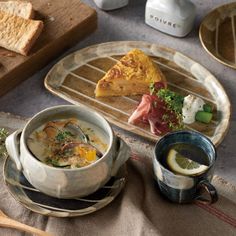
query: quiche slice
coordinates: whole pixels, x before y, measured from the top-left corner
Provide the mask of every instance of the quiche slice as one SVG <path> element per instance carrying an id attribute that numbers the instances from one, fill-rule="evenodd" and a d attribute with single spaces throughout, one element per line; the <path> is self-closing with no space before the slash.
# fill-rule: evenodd
<path id="1" fill-rule="evenodd" d="M 96 86 L 95 93 L 96 97 L 117 96 L 125 96 L 140 95 L 149 93 L 149 89 L 150 83 L 161 82 L 161 80 L 166 88 L 166 81 L 164 76 L 161 71 L 152 61 L 145 53 L 138 49 L 134 49 L 129 52 L 123 57 L 107 72 L 103 78 L 99 80 Z"/>

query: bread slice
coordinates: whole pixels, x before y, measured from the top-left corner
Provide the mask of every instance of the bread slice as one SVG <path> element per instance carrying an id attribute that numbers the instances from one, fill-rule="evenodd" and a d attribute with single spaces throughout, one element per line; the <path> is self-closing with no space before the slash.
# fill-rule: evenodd
<path id="1" fill-rule="evenodd" d="M 155 66 L 151 59 L 145 53 L 138 49 L 134 49 L 129 52 L 116 63 L 106 74 L 103 78 L 99 80 L 96 86 L 95 93 L 95 97 L 118 96 L 127 96 L 145 94 L 149 93 L 149 87 L 151 83 L 159 82 L 162 81 L 164 86 L 166 86 L 166 81 L 164 76 L 159 68 Z"/>
<path id="2" fill-rule="evenodd" d="M 0 12 L 0 46 L 9 50 L 14 51 L 23 55 L 27 55 L 27 54 L 34 43 L 39 36 L 43 28 L 43 22 L 34 20 L 26 19 L 1 11 Z"/>
<path id="3" fill-rule="evenodd" d="M 34 16 L 34 12 L 32 4 L 30 2 L 20 1 L 0 1 L 0 11 L 2 11 L 15 15 L 22 17 L 26 19 L 32 19 Z"/>

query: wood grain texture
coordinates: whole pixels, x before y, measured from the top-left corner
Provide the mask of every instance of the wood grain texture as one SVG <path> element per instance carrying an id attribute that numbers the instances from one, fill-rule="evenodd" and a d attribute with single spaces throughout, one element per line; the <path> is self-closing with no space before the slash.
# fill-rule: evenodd
<path id="1" fill-rule="evenodd" d="M 97 16 L 95 11 L 80 1 L 78 0 L 70 0 L 72 1 L 60 0 L 47 1 L 41 0 L 33 0 L 31 1 L 36 12 L 35 18 L 43 21 L 45 25 L 44 30 L 30 52 L 28 56 L 24 56 L 8 51 L 0 47 L 0 95 L 2 95 L 17 85 L 22 81 L 44 66 L 50 61 L 64 51 L 95 30 L 97 26 Z"/>
<path id="2" fill-rule="evenodd" d="M 148 55 L 152 57 L 153 62 L 158 65 L 166 77 L 168 86 L 172 90 L 183 95 L 192 94 L 203 99 L 214 107 L 213 118 L 212 122 L 208 124 L 197 122 L 189 125 L 185 125 L 185 129 L 194 130 L 201 132 L 207 136 L 217 145 L 222 141 L 228 129 L 231 112 L 231 106 L 228 97 L 223 88 L 216 78 L 206 69 L 201 65 L 182 54 L 169 48 L 161 47 L 157 45 L 144 42 L 122 41 L 124 42 L 113 42 L 96 45 L 83 49 L 67 56 L 54 66 L 48 74 L 45 80 L 45 87 L 54 94 L 66 100 L 75 104 L 83 104 L 101 113 L 112 123 L 128 131 L 153 141 L 157 141 L 161 137 L 151 134 L 149 126 L 141 125 L 135 126 L 128 123 L 128 119 L 141 100 L 141 96 L 100 97 L 96 98 L 94 92 L 98 80 L 102 78 L 107 71 L 124 55 L 133 48 L 138 48 L 144 51 Z"/>
<path id="3" fill-rule="evenodd" d="M 210 12 L 203 20 L 200 27 L 199 34 L 200 39 L 203 46 L 206 51 L 217 60 L 222 63 L 232 68 L 236 69 L 236 3 L 234 2 L 229 4 L 223 5 Z"/>
<path id="4" fill-rule="evenodd" d="M 30 226 L 19 222 L 12 219 L 7 216 L 0 210 L 0 226 L 3 227 L 11 228 L 16 229 L 23 231 L 40 236 L 54 236 L 51 234 L 46 232 Z"/>

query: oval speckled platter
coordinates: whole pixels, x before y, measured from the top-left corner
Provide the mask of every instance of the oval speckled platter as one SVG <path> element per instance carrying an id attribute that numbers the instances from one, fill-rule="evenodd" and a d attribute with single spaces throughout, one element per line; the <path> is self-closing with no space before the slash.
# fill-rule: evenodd
<path id="1" fill-rule="evenodd" d="M 208 103 L 212 104 L 215 109 L 212 122 L 208 125 L 196 122 L 184 128 L 198 131 L 208 136 L 216 146 L 222 141 L 228 129 L 231 111 L 231 106 L 228 97 L 223 88 L 216 78 L 206 69 L 196 62 L 175 50 L 144 42 L 128 41 L 121 41 L 119 42 L 110 42 L 91 46 L 70 54 L 59 62 L 50 70 L 45 79 L 45 87 L 54 94 L 74 104 L 82 104 L 91 108 L 101 113 L 112 123 L 128 131 L 153 141 L 157 141 L 161 137 L 152 134 L 148 126 L 135 126 L 127 123 L 129 117 L 139 103 L 141 96 L 95 98 L 94 92 L 97 81 L 125 54 L 130 50 L 134 48 L 138 48 L 144 51 L 147 55 L 151 56 L 154 62 L 158 65 L 165 75 L 170 89 L 183 95 L 192 94 L 202 98 Z"/>
<path id="2" fill-rule="evenodd" d="M 107 184 L 94 193 L 88 196 L 82 198 L 72 199 L 60 199 L 49 196 L 42 193 L 36 189 L 27 181 L 22 172 L 18 171 L 14 162 L 8 157 L 7 157 L 4 164 L 3 171 L 4 181 L 10 192 L 13 197 L 19 202 L 27 208 L 37 213 L 44 215 L 58 217 L 72 217 L 86 215 L 94 212 L 106 206 L 113 201 L 123 188 L 125 184 L 126 180 L 126 169 L 125 165 L 121 167 L 116 176 L 111 178 Z"/>
<path id="3" fill-rule="evenodd" d="M 203 20 L 200 27 L 199 34 L 200 39 L 203 46 L 207 52 L 217 60 L 222 63 L 232 68 L 236 69 L 236 1 L 219 7 L 210 12 Z"/>

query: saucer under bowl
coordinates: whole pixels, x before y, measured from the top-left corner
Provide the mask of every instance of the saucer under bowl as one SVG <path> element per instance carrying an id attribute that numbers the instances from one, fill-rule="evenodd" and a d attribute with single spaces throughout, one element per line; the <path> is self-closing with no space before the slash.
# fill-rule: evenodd
<path id="1" fill-rule="evenodd" d="M 10 193 L 14 198 L 17 201 L 27 208 L 34 212 L 44 215 L 58 217 L 73 217 L 80 216 L 92 213 L 106 206 L 110 203 L 116 198 L 123 188 L 126 182 L 126 166 L 124 165 L 120 168 L 116 175 L 109 180 L 106 184 L 95 192 L 85 197 L 80 198 L 68 199 L 61 199 L 49 196 L 43 193 L 36 189 L 27 181 L 22 172 L 18 170 L 15 164 L 11 158 L 7 157 L 4 164 L 3 171 L 4 181 Z"/>

